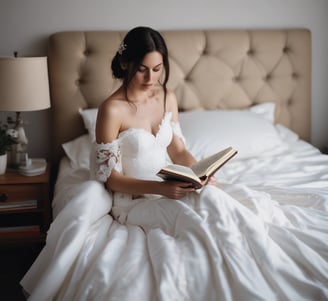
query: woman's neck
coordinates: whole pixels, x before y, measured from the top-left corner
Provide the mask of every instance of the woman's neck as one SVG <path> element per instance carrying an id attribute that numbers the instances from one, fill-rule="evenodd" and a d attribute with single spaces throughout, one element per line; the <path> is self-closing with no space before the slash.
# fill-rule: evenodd
<path id="1" fill-rule="evenodd" d="M 132 102 L 137 105 L 140 104 L 144 104 L 146 103 L 153 98 L 155 94 L 154 91 L 144 91 L 128 90 L 127 93 L 128 100 Z"/>

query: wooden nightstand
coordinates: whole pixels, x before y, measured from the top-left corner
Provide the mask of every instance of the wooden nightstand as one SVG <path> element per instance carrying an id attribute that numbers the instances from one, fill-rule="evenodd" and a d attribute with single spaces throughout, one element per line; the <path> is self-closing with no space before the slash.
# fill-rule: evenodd
<path id="1" fill-rule="evenodd" d="M 0 176 L 0 246 L 3 245 L 33 243 L 45 243 L 46 231 L 48 230 L 51 220 L 50 189 L 49 190 L 50 169 L 48 164 L 45 174 L 35 176 L 25 176 L 13 171 L 9 171 L 5 174 Z"/>

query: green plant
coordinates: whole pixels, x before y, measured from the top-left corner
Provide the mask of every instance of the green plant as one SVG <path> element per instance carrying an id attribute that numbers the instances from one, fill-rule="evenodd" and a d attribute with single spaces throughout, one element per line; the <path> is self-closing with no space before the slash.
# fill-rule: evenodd
<path id="1" fill-rule="evenodd" d="M 11 146 L 12 145 L 17 143 L 16 139 L 8 133 L 8 127 L 0 124 L 0 155 L 2 155 L 6 154 L 6 152 L 10 150 Z"/>

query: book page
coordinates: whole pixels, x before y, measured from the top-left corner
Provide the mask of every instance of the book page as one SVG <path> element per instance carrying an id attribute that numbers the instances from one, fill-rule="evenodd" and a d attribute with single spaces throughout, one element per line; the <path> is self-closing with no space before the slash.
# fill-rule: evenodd
<path id="1" fill-rule="evenodd" d="M 201 182 L 199 179 L 192 170 L 191 168 L 185 166 L 179 165 L 170 165 L 161 169 L 157 174 L 157 175 L 166 180 L 172 180 L 188 182 L 193 183 L 196 187 L 200 187 L 201 186 Z"/>
<path id="2" fill-rule="evenodd" d="M 166 170 L 170 170 L 174 172 L 178 172 L 180 174 L 184 174 L 188 176 L 189 175 L 195 175 L 194 171 L 189 167 L 181 165 L 176 164 L 172 164 L 165 167 Z"/>
<path id="3" fill-rule="evenodd" d="M 215 171 L 232 157 L 236 152 L 237 151 L 230 147 L 213 155 L 202 160 L 201 160 L 192 166 L 191 168 L 198 177 L 203 180 L 207 177 L 212 175 Z"/>
<path id="4" fill-rule="evenodd" d="M 172 164 L 164 167 L 156 174 L 165 180 L 175 180 L 193 183 L 197 189 L 207 182 L 208 178 L 216 172 L 220 167 L 237 153 L 237 151 L 230 147 L 226 149 L 217 153 L 198 162 L 191 167 L 192 168 L 176 164 Z"/>

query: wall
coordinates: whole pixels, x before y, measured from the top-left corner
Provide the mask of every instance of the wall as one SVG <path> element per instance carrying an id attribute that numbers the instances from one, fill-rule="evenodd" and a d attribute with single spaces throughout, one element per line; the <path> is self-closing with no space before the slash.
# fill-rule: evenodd
<path id="1" fill-rule="evenodd" d="M 166 29 L 239 28 L 267 28 L 306 27 L 312 31 L 313 54 L 313 67 L 312 143 L 319 148 L 328 145 L 328 41 L 328 0 L 322 0 L 211 0 L 100 0 L 0 0 L 0 55 L 12 55 L 13 51 L 18 51 L 19 56 L 37 56 L 46 55 L 47 38 L 51 33 L 68 30 L 127 30 L 138 25 L 149 25 L 159 30 Z M 25 128 L 30 141 L 29 152 L 32 157 L 49 157 L 50 149 L 50 110 L 35 112 L 29 112 L 22 115 L 30 122 Z M 4 120 L 8 114 L 0 112 L 0 120 Z"/>

